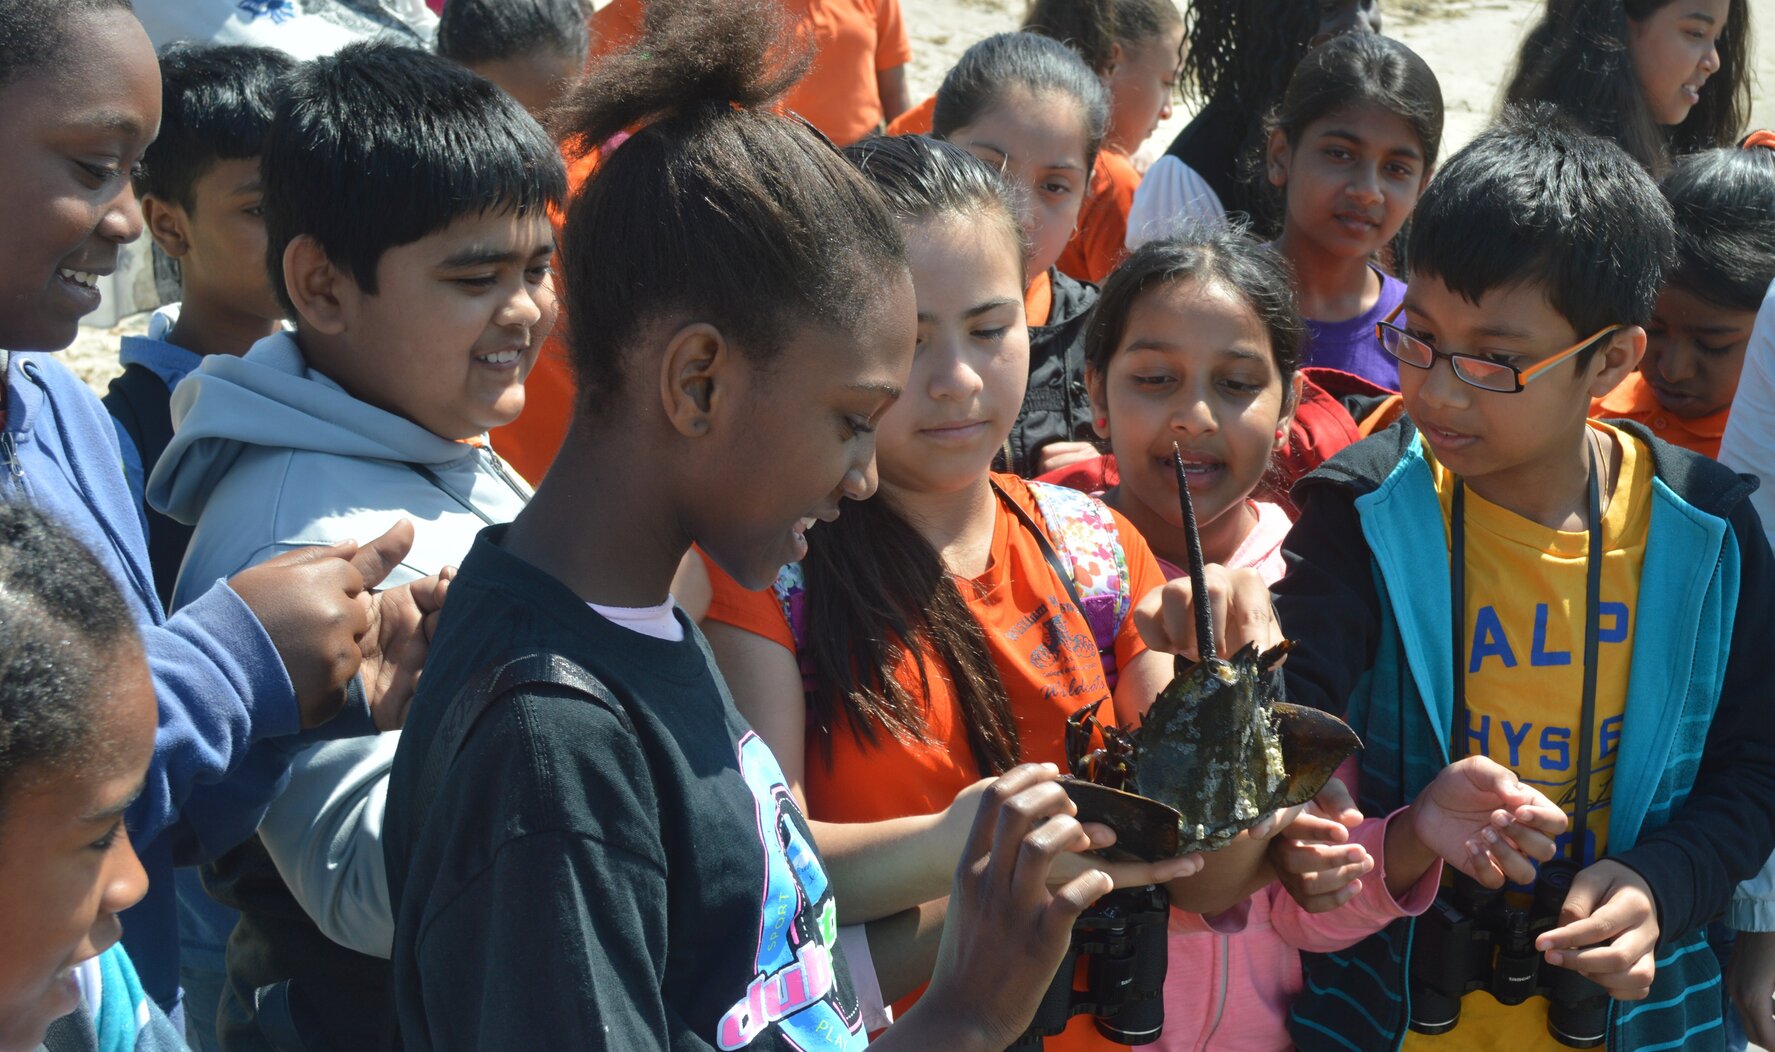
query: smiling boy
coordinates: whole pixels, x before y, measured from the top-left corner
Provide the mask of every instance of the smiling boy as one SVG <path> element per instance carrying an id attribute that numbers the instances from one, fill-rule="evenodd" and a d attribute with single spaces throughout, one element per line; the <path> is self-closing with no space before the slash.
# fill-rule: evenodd
<path id="1" fill-rule="evenodd" d="M 403 515 L 417 523 L 415 543 L 393 580 L 432 574 L 461 561 L 482 526 L 511 519 L 530 496 L 483 440 L 486 430 L 511 422 L 524 407 L 524 382 L 558 314 L 550 265 L 555 243 L 546 211 L 565 197 L 565 174 L 556 146 L 519 104 L 494 85 L 438 57 L 392 45 L 356 45 L 297 70 L 274 114 L 264 147 L 263 195 L 270 281 L 295 328 L 261 340 L 242 358 L 212 357 L 179 388 L 172 402 L 178 430 L 148 485 L 153 504 L 196 529 L 175 593 L 176 604 L 211 580 L 321 537 L 367 536 Z M 306 1038 L 337 1049 L 376 1046 L 392 931 L 380 838 L 384 793 L 398 733 L 311 745 L 296 757 L 289 788 L 260 824 L 260 837 L 221 859 L 205 878 L 213 894 L 243 913 L 230 945 L 219 1027 L 230 1050 L 274 1047 L 278 1016 L 307 1022 Z"/>
<path id="2" fill-rule="evenodd" d="M 1670 212 L 1647 175 L 1621 150 L 1540 107 L 1512 112 L 1453 159 L 1428 189 L 1414 217 L 1411 278 L 1400 314 L 1379 329 L 1382 345 L 1399 360 L 1407 420 L 1341 453 L 1294 489 L 1303 512 L 1284 549 L 1290 572 L 1275 588 L 1275 617 L 1297 644 L 1285 669 L 1292 699 L 1343 712 L 1364 739 L 1359 796 L 1364 814 L 1391 814 L 1460 756 L 1484 752 L 1564 807 L 1573 826 L 1541 873 L 1562 877 L 1518 957 L 1537 988 L 1509 997 L 1509 962 L 1449 923 L 1459 910 L 1501 942 L 1528 906 L 1525 888 L 1486 908 L 1448 892 L 1425 918 L 1400 921 L 1341 955 L 1309 955 L 1289 1029 L 1300 1048 L 1561 1048 L 1552 1031 L 1621 1048 L 1710 1048 L 1722 1042 L 1719 968 L 1702 930 L 1775 848 L 1775 729 L 1765 715 L 1759 638 L 1775 615 L 1770 549 L 1748 497 L 1755 483 L 1638 429 L 1586 422 L 1588 404 L 1636 367 L 1673 238 Z M 1229 571 L 1234 637 L 1272 634 L 1268 592 Z M 1501 834 L 1470 845 L 1476 856 L 1507 860 L 1520 853 Z M 1168 624 L 1188 607 L 1188 588 L 1173 582 L 1159 601 Z M 1570 990 L 1550 1011 L 1547 982 Z M 1148 641 L 1178 649 L 1194 635 Z"/>

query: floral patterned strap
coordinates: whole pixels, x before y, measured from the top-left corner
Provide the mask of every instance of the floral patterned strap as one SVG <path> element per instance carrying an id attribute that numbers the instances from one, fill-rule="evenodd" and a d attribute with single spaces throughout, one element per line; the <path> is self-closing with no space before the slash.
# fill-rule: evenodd
<path id="1" fill-rule="evenodd" d="M 1114 658 L 1116 637 L 1132 604 L 1126 557 L 1117 526 L 1106 505 L 1088 494 L 1065 487 L 1033 481 L 1026 483 L 1059 556 L 1070 569 L 1072 578 L 1112 685 L 1115 677 Z"/>

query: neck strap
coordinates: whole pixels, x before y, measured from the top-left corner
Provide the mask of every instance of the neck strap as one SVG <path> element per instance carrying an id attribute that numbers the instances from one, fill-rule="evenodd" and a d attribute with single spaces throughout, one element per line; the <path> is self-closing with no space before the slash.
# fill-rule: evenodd
<path id="1" fill-rule="evenodd" d="M 1600 620 L 1600 591 L 1603 554 L 1600 465 L 1594 441 L 1587 441 L 1589 460 L 1588 497 L 1588 543 L 1586 553 L 1586 590 L 1583 668 L 1576 789 L 1572 829 L 1573 858 L 1582 865 L 1587 838 L 1589 785 L 1591 780 Z M 1457 477 L 1453 488 L 1450 519 L 1453 668 L 1453 700 L 1449 750 L 1451 761 L 1467 755 L 1469 718 L 1465 686 L 1467 673 L 1466 640 L 1468 631 L 1465 607 L 1464 481 Z"/>

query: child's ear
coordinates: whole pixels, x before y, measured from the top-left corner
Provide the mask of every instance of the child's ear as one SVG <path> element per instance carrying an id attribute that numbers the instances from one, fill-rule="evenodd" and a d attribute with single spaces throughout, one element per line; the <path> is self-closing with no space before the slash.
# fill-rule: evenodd
<path id="1" fill-rule="evenodd" d="M 1637 369 L 1645 350 L 1648 335 L 1641 326 L 1627 326 L 1615 332 L 1596 354 L 1602 366 L 1588 387 L 1591 399 L 1606 396 L 1631 373 Z"/>
<path id="2" fill-rule="evenodd" d="M 181 258 L 189 252 L 188 217 L 183 208 L 156 195 L 143 195 L 140 203 L 144 218 L 144 224 L 153 240 L 169 258 Z"/>
<path id="3" fill-rule="evenodd" d="M 1112 42 L 1110 51 L 1104 66 L 1099 72 L 1099 77 L 1107 83 L 1108 79 L 1112 77 L 1121 63 L 1125 60 L 1126 56 L 1120 42 Z"/>
<path id="4" fill-rule="evenodd" d="M 283 255 L 284 281 L 286 290 L 301 321 L 323 335 L 336 336 L 345 330 L 349 312 L 349 304 L 363 294 L 354 279 L 331 261 L 318 241 L 308 235 L 299 235 L 286 246 Z"/>
<path id="5" fill-rule="evenodd" d="M 1291 160 L 1291 150 L 1285 133 L 1279 128 L 1271 131 L 1266 149 L 1266 172 L 1269 182 L 1274 186 L 1282 189 L 1286 184 L 1288 170 Z"/>
<path id="6" fill-rule="evenodd" d="M 710 324 L 699 322 L 682 327 L 671 335 L 661 362 L 659 377 L 662 405 L 673 427 L 685 437 L 699 437 L 710 433 L 715 415 L 723 406 L 728 371 L 735 358 L 733 350 L 719 330 Z"/>
<path id="7" fill-rule="evenodd" d="M 1285 436 L 1276 443 L 1276 449 L 1284 448 L 1287 443 L 1287 434 L 1300 406 L 1304 391 L 1305 377 L 1297 368 L 1292 377 L 1285 398 L 1283 409 L 1278 419 L 1277 432 Z"/>
<path id="8" fill-rule="evenodd" d="M 1085 370 L 1085 383 L 1093 420 L 1093 430 L 1100 439 L 1109 439 L 1109 417 L 1104 377 L 1102 371 L 1095 366 L 1088 364 Z"/>

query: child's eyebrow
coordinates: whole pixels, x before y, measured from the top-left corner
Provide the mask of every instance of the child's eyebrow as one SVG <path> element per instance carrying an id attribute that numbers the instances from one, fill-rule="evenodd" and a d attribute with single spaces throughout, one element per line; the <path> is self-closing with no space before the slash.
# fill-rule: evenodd
<path id="1" fill-rule="evenodd" d="M 1696 10 L 1683 17 L 1702 21 L 1710 25 L 1714 24 L 1716 20 L 1712 15 L 1702 10 Z"/>
<path id="2" fill-rule="evenodd" d="M 127 797 L 114 806 L 82 815 L 79 820 L 84 823 L 95 824 L 117 820 L 132 806 L 145 790 L 146 779 L 145 778 L 134 787 Z"/>
<path id="3" fill-rule="evenodd" d="M 256 174 L 229 190 L 231 194 L 241 194 L 262 193 L 262 178 Z"/>
<path id="4" fill-rule="evenodd" d="M 485 265 L 505 263 L 528 257 L 517 250 L 497 248 L 489 246 L 473 245 L 446 258 L 438 264 L 438 269 L 459 269 Z M 539 253 L 543 250 L 539 249 L 531 255 Z"/>
<path id="5" fill-rule="evenodd" d="M 894 384 L 883 382 L 859 382 L 846 385 L 846 389 L 860 392 L 880 395 L 892 399 L 896 399 L 902 394 L 902 388 Z"/>
<path id="6" fill-rule="evenodd" d="M 1000 298 L 981 303 L 967 310 L 962 317 L 966 319 L 972 319 L 989 312 L 1004 307 L 1014 305 L 1020 301 L 1010 298 Z"/>
<path id="7" fill-rule="evenodd" d="M 1534 334 L 1525 330 L 1501 323 L 1479 325 L 1473 330 L 1474 334 L 1483 337 L 1523 341 L 1529 341 L 1534 339 Z"/>
<path id="8" fill-rule="evenodd" d="M 128 136 L 135 136 L 141 133 L 142 127 L 137 118 L 124 112 L 111 110 L 101 110 L 80 116 L 68 123 L 92 129 L 119 132 Z"/>

